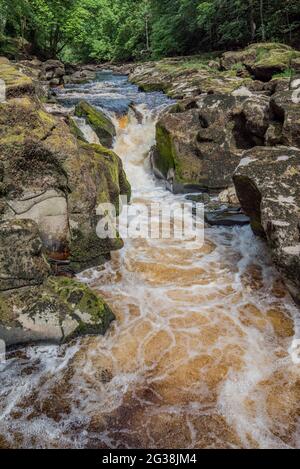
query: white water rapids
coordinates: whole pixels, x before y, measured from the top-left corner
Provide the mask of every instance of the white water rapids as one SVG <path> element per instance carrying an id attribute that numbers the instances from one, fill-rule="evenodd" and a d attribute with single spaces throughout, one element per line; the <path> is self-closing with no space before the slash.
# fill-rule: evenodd
<path id="1" fill-rule="evenodd" d="M 273 268 L 265 245 L 252 234 L 250 228 L 207 228 L 205 232 L 205 244 L 199 247 L 194 241 L 127 239 L 123 250 L 113 254 L 113 260 L 100 268 L 83 273 L 80 278 L 103 296 L 115 312 L 117 319 L 105 337 L 89 337 L 60 348 L 52 346 L 34 347 L 15 352 L 1 368 L 0 413 L 0 446 L 28 447 L 151 448 L 275 448 L 300 447 L 298 435 L 300 403 L 300 382 L 299 365 L 293 364 L 289 350 L 297 330 L 298 312 Z M 133 189 L 133 204 L 159 202 L 168 206 L 185 197 L 170 194 L 151 174 L 148 153 L 155 140 L 155 115 L 145 106 L 139 106 L 144 121 L 139 124 L 133 114 L 117 121 L 117 136 L 114 148 L 121 158 Z"/>

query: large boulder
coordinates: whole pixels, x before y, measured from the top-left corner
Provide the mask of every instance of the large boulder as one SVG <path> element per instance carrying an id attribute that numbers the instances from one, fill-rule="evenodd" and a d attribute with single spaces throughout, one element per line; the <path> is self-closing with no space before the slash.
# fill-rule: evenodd
<path id="1" fill-rule="evenodd" d="M 96 233 L 96 227 L 99 220 L 96 211 L 100 203 L 113 203 L 118 211 L 119 195 L 130 195 L 130 188 L 119 157 L 111 151 L 101 146 L 93 146 L 78 140 L 64 119 L 58 119 L 47 113 L 36 99 L 26 96 L 12 99 L 0 104 L 0 208 L 3 220 L 30 219 L 37 223 L 47 256 L 53 260 L 69 260 L 75 271 L 101 264 L 106 260 L 112 250 L 120 249 L 123 245 L 122 240 L 117 236 L 113 239 L 99 239 Z"/>
<path id="2" fill-rule="evenodd" d="M 49 84 L 53 86 L 57 86 L 63 83 L 63 77 L 65 76 L 66 72 L 64 64 L 61 61 L 57 60 L 48 60 L 42 64 L 41 71 L 41 79 L 49 82 Z"/>
<path id="3" fill-rule="evenodd" d="M 300 109 L 299 100 L 300 94 L 296 89 L 283 92 L 279 92 L 273 95 L 270 102 L 273 118 L 281 127 L 281 134 L 280 143 L 290 146 L 295 146 L 300 147 Z"/>
<path id="4" fill-rule="evenodd" d="M 6 341 L 8 345 L 48 340 L 59 343 L 80 334 L 104 333 L 114 316 L 105 303 L 87 288 L 69 279 L 48 279 L 54 273 L 71 275 L 86 268 L 99 265 L 109 258 L 110 251 L 122 248 L 123 243 L 116 231 L 109 239 L 98 238 L 97 225 L 101 218 L 98 208 L 99 204 L 111 204 L 119 214 L 119 195 L 130 195 L 130 186 L 126 178 L 120 158 L 112 151 L 100 145 L 90 145 L 68 125 L 69 120 L 64 117 L 57 118 L 46 112 L 34 91 L 19 85 L 21 72 L 4 60 L 4 65 L 10 68 L 9 79 L 5 69 L 4 80 L 15 91 L 0 103 L 0 271 L 0 338 Z"/>
<path id="5" fill-rule="evenodd" d="M 70 84 L 83 84 L 96 79 L 96 72 L 97 71 L 86 68 L 85 69 L 81 69 L 74 72 L 68 75 L 64 75 L 63 80 L 65 85 Z"/>
<path id="6" fill-rule="evenodd" d="M 75 108 L 75 115 L 78 117 L 84 117 L 88 123 L 93 129 L 97 135 L 102 145 L 103 145 L 109 148 L 113 147 L 113 141 L 116 135 L 116 131 L 115 127 L 110 118 L 99 109 L 96 108 L 85 101 L 81 101 Z"/>
<path id="7" fill-rule="evenodd" d="M 232 175 L 240 160 L 243 151 L 258 145 L 263 145 L 268 127 L 269 113 L 269 99 L 264 96 L 258 97 L 254 96 L 208 95 L 195 100 L 188 100 L 178 104 L 162 116 L 157 123 L 156 136 L 157 144 L 152 153 L 152 163 L 157 176 L 167 180 L 172 189 L 176 192 L 187 191 L 194 189 L 223 189 L 229 187 L 232 182 Z"/>
<path id="8" fill-rule="evenodd" d="M 104 334 L 115 317 L 108 305 L 87 287 L 72 279 L 61 277 L 49 277 L 40 288 L 34 287 L 0 295 L 0 337 L 8 347 L 14 345 L 24 345 L 28 343 L 47 342 L 60 344 L 82 335 L 89 335 Z"/>
<path id="9" fill-rule="evenodd" d="M 250 218 L 253 230 L 256 234 L 266 237 L 271 250 L 274 262 L 283 275 L 290 291 L 296 301 L 300 303 L 300 149 L 283 147 L 257 147 L 245 152 L 241 161 L 233 176 L 238 197 L 245 212 Z"/>
<path id="10" fill-rule="evenodd" d="M 225 70 L 229 70 L 243 65 L 253 76 L 256 79 L 263 81 L 270 81 L 274 75 L 284 72 L 290 68 L 291 68 L 291 63 L 297 65 L 297 59 L 300 58 L 300 52 L 294 50 L 290 47 L 286 45 L 277 43 L 261 43 L 253 44 L 241 51 L 231 52 L 225 52 L 221 58 L 221 67 Z"/>

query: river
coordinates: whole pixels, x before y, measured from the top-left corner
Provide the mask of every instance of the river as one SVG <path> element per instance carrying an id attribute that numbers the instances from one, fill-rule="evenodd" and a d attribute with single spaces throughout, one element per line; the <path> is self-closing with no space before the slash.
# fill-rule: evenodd
<path id="1" fill-rule="evenodd" d="M 287 294 L 273 266 L 265 245 L 253 235 L 249 227 L 218 228 L 206 227 L 204 245 L 194 240 L 162 239 L 126 239 L 124 250 L 113 254 L 111 262 L 81 274 L 79 278 L 103 296 L 115 312 L 117 319 L 105 337 L 86 337 L 64 347 L 48 346 L 31 347 L 11 353 L 6 363 L 1 365 L 0 414 L 0 440 L 13 447 L 64 448 L 299 448 L 300 382 L 299 365 L 294 364 L 291 355 L 291 343 L 299 334 L 299 312 Z M 84 98 L 109 112 L 116 124 L 117 132 L 114 149 L 121 157 L 133 190 L 132 206 L 150 205 L 154 202 L 166 207 L 185 200 L 185 196 L 172 194 L 152 175 L 149 160 L 149 150 L 155 142 L 155 122 L 160 111 L 171 102 L 161 93 L 141 93 L 122 76 L 102 72 L 95 83 L 78 86 L 70 86 L 59 93 L 59 98 L 67 107 Z M 131 111 L 126 115 L 129 103 L 134 103 L 141 115 L 142 121 Z M 96 141 L 95 134 L 81 122 L 82 128 L 91 142 Z M 121 215 L 121 234 L 126 221 Z"/>

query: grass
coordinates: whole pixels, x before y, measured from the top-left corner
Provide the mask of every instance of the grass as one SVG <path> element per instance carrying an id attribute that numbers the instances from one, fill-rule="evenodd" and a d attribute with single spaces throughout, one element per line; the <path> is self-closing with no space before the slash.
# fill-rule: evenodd
<path id="1" fill-rule="evenodd" d="M 289 68 L 284 71 L 280 73 L 274 74 L 272 78 L 272 79 L 281 78 L 293 78 L 294 74 L 295 76 L 295 72 L 294 70 Z"/>

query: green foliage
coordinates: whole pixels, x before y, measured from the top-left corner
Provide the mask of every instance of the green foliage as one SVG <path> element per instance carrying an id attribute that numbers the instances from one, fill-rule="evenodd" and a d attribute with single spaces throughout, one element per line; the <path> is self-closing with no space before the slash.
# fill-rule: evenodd
<path id="1" fill-rule="evenodd" d="M 32 44 L 34 53 L 45 58 L 59 57 L 66 61 L 119 61 L 142 60 L 167 56 L 190 55 L 202 51 L 241 48 L 252 42 L 278 41 L 296 46 L 300 44 L 300 0 L 69 0 L 0 0 L 0 52 L 11 47 L 11 38 L 19 40 L 17 44 Z"/>

